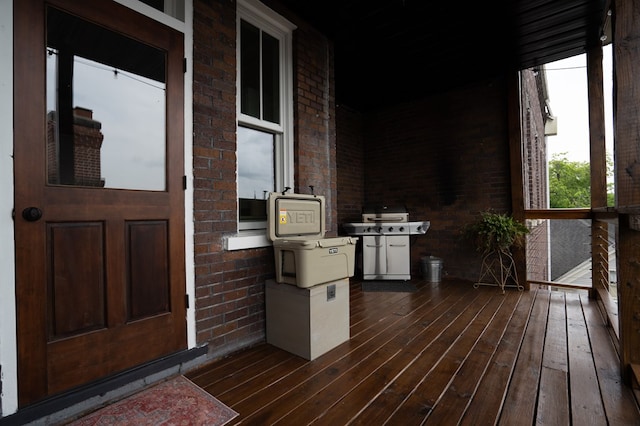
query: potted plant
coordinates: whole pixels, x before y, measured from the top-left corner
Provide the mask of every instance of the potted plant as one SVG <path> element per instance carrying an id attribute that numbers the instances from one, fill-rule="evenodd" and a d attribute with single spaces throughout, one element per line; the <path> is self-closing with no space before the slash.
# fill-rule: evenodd
<path id="1" fill-rule="evenodd" d="M 523 287 L 519 285 L 515 268 L 515 263 L 511 254 L 511 247 L 521 247 L 529 230 L 526 226 L 509 215 L 490 211 L 483 211 L 477 220 L 464 226 L 462 232 L 464 237 L 472 242 L 478 251 L 483 254 L 483 258 L 480 278 L 474 286 L 485 285 L 499 285 L 503 290 L 509 278 L 513 280 L 517 288 L 522 291 Z M 493 282 L 487 283 L 482 281 L 486 278 L 491 278 Z"/>
<path id="2" fill-rule="evenodd" d="M 485 211 L 480 213 L 480 217 L 475 221 L 466 225 L 463 230 L 463 235 L 474 243 L 476 249 L 484 254 L 499 251 L 510 251 L 511 247 L 517 247 L 522 246 L 525 236 L 529 233 L 529 229 L 522 223 L 516 220 L 510 215 L 498 213 L 491 211 Z"/>

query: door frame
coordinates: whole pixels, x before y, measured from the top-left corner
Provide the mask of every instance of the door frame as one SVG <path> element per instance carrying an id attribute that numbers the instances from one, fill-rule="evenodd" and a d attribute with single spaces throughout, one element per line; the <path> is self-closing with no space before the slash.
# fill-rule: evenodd
<path id="1" fill-rule="evenodd" d="M 15 260 L 14 225 L 12 217 L 14 199 L 13 142 L 14 135 L 13 130 L 13 1 L 2 1 L 0 5 L 0 51 L 7 60 L 0 62 L 0 97 L 0 254 L 0 268 L 3 272 L 0 276 L 0 342 L 0 365 L 2 369 L 2 413 L 10 414 L 16 411 L 18 406 L 17 387 L 17 345 L 16 322 L 15 283 Z"/>
<path id="2" fill-rule="evenodd" d="M 13 139 L 13 45 L 14 39 L 13 16 L 13 1 L 1 1 L 0 6 L 0 50 L 8 60 L 0 64 L 0 94 L 0 115 L 0 201 L 0 242 L 0 263 L 3 273 L 0 277 L 0 329 L 0 364 L 3 376 L 2 385 L 3 393 L 0 403 L 3 416 L 8 416 L 18 411 L 17 338 L 16 332 L 15 269 L 15 257 L 14 222 L 12 216 L 14 200 Z M 184 76 L 184 168 L 188 188 L 184 192 L 185 214 L 185 274 L 186 292 L 191 302 L 187 309 L 187 349 L 196 347 L 196 336 L 194 300 L 195 295 L 194 252 L 194 223 L 189 218 L 193 217 L 192 120 L 193 114 L 192 67 L 187 65 Z M 113 0 L 121 4 L 184 34 L 184 52 L 187 64 L 192 64 L 193 52 L 193 0 L 185 0 L 185 21 L 183 22 L 134 0 Z"/>

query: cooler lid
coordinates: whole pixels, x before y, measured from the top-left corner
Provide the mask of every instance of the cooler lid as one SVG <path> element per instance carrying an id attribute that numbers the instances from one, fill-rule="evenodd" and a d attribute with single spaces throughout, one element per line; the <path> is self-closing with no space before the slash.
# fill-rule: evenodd
<path id="1" fill-rule="evenodd" d="M 268 218 L 268 226 L 269 238 L 273 241 L 281 239 L 289 239 L 297 237 L 314 238 L 323 238 L 325 233 L 325 200 L 324 196 L 314 195 L 273 192 L 269 194 L 267 214 Z"/>

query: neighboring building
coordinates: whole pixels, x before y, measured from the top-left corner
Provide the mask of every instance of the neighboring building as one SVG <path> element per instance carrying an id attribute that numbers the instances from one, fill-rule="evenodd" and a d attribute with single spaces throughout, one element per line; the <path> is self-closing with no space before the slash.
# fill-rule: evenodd
<path id="1" fill-rule="evenodd" d="M 586 261 L 590 261 L 591 257 L 591 224 L 589 220 L 572 220 L 568 221 L 556 220 L 550 220 L 551 246 L 551 273 L 550 280 L 554 281 L 574 268 Z"/>
<path id="2" fill-rule="evenodd" d="M 74 158 L 70 163 L 74 165 L 73 174 L 73 181 L 76 186 L 92 186 L 103 187 L 105 182 L 101 175 L 101 149 L 104 136 L 101 132 L 101 123 L 93 119 L 92 110 L 76 107 L 73 111 L 73 136 L 70 140 L 74 142 L 73 153 Z M 47 178 L 49 184 L 60 184 L 60 164 L 65 162 L 60 159 L 59 133 L 55 113 L 52 111 L 48 113 L 47 128 Z"/>
<path id="3" fill-rule="evenodd" d="M 549 207 L 548 192 L 548 173 L 547 166 L 546 125 L 552 118 L 548 104 L 549 96 L 547 92 L 546 75 L 543 67 L 533 69 L 529 69 L 521 71 L 522 103 L 523 152 L 525 157 L 523 175 L 523 179 L 525 187 L 524 200 L 526 209 L 545 209 Z M 527 240 L 527 279 L 538 280 L 548 280 L 549 262 L 549 237 L 547 220 L 530 220 L 526 223 L 530 230 Z"/>

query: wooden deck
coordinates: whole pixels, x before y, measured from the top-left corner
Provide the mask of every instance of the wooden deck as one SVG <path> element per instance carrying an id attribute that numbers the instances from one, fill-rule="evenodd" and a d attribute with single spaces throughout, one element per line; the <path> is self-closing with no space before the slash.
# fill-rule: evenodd
<path id="1" fill-rule="evenodd" d="M 509 288 L 504 296 L 499 289 L 491 287 L 474 288 L 467 282 L 450 280 L 437 284 L 414 281 L 419 291 L 411 293 L 362 292 L 360 283 L 352 281 L 350 287 L 350 340 L 311 362 L 266 344 L 237 353 L 191 372 L 186 376 L 241 415 L 230 424 L 334 425 L 416 425 L 420 424 L 509 425 L 640 425 L 640 415 L 632 390 L 621 384 L 617 354 L 596 303 L 588 299 L 586 292 L 535 290 L 520 292 Z"/>

